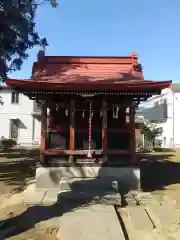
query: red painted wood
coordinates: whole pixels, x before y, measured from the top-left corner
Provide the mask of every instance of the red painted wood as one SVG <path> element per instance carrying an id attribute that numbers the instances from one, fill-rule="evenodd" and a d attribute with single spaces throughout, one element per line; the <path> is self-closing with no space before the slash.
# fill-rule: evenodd
<path id="1" fill-rule="evenodd" d="M 52 156 L 63 156 L 72 155 L 87 156 L 87 154 L 88 150 L 73 150 L 75 151 L 67 150 L 50 149 L 46 149 L 44 152 L 44 154 Z M 132 153 L 131 151 L 127 150 L 111 150 L 107 149 L 106 151 L 100 150 L 96 150 L 92 151 L 93 155 L 101 155 L 103 154 L 111 156 L 116 156 L 131 155 Z"/>
<path id="2" fill-rule="evenodd" d="M 70 105 L 70 137 L 69 135 L 70 139 L 69 148 L 72 152 L 74 150 L 75 146 L 75 113 L 73 113 L 74 111 L 75 103 L 74 105 L 74 100 L 71 100 Z"/>
<path id="3" fill-rule="evenodd" d="M 43 101 L 43 103 L 41 105 L 41 129 L 40 144 L 40 161 L 43 165 L 45 162 L 44 153 L 46 146 L 47 129 L 47 106 L 45 101 Z"/>
<path id="4" fill-rule="evenodd" d="M 82 91 L 80 90 L 87 91 L 105 91 L 109 92 L 113 91 L 120 92 L 146 92 L 151 91 L 155 92 L 164 88 L 168 88 L 171 84 L 173 82 L 169 81 L 160 82 L 146 81 L 132 81 L 131 83 L 128 81 L 121 82 L 117 83 L 105 83 L 107 84 L 99 83 L 54 83 L 43 81 L 45 82 L 41 82 L 29 80 L 24 80 L 8 79 L 7 81 L 6 79 L 6 84 L 13 88 L 17 88 L 22 91 L 33 90 L 46 91 L 54 91 L 52 90 L 61 91 Z"/>
<path id="5" fill-rule="evenodd" d="M 130 117 L 130 123 L 132 131 L 131 144 L 131 149 L 132 163 L 135 163 L 136 159 L 136 146 L 135 131 L 135 113 L 133 105 L 132 105 L 129 110 L 130 112 L 129 111 Z"/>
<path id="6" fill-rule="evenodd" d="M 102 148 L 104 152 L 107 150 L 107 109 L 106 111 L 107 104 L 105 100 L 103 101 L 102 102 L 103 115 L 102 118 Z"/>
<path id="7" fill-rule="evenodd" d="M 77 56 L 44 56 L 41 51 L 42 58 L 33 64 L 32 74 L 32 78 L 37 81 L 41 81 L 44 79 L 51 82 L 60 82 L 81 81 L 81 82 L 89 80 L 90 81 L 101 81 L 104 79 L 108 79 L 117 77 L 125 79 L 130 79 L 134 78 L 143 79 L 142 67 L 139 67 L 138 59 L 137 55 L 131 54 L 129 56 L 119 57 L 91 57 L 85 56 L 87 57 Z"/>

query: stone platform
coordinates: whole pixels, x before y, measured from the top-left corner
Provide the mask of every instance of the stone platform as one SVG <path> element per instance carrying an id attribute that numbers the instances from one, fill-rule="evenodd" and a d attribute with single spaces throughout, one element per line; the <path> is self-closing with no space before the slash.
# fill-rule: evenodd
<path id="1" fill-rule="evenodd" d="M 67 182 L 67 179 L 71 180 L 76 179 L 85 179 L 83 180 L 90 179 L 88 180 L 102 178 L 105 185 L 108 181 L 118 181 L 120 187 L 124 187 L 127 191 L 130 190 L 135 190 L 140 189 L 140 169 L 136 167 L 131 166 L 127 167 L 116 167 L 96 166 L 63 166 L 59 167 L 38 167 L 36 171 L 36 187 L 38 190 L 45 189 L 56 190 L 60 191 L 65 187 L 61 187 Z M 91 185 L 95 184 L 93 180 Z M 90 187 L 90 184 L 87 186 Z"/>

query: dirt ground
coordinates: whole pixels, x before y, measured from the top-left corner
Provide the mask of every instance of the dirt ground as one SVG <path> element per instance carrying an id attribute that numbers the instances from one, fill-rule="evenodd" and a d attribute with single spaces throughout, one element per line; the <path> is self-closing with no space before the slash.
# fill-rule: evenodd
<path id="1" fill-rule="evenodd" d="M 10 152 L 6 153 L 1 152 L 0 155 L 0 215 L 0 224 L 2 220 L 9 219 L 15 216 L 19 215 L 24 212 L 28 208 L 23 203 L 21 196 L 21 194 L 23 191 L 32 180 L 34 180 L 36 164 L 39 160 L 39 150 L 35 149 L 33 150 L 14 150 Z M 56 239 L 54 235 L 55 231 L 54 229 L 48 229 L 40 230 L 33 228 L 27 231 L 26 231 L 21 234 L 7 238 L 13 240 L 32 239 L 30 240 L 42 239 L 47 240 L 52 239 Z"/>
<path id="2" fill-rule="evenodd" d="M 36 164 L 39 160 L 39 151 L 35 149 L 33 150 L 15 150 L 8 153 L 0 153 L 0 221 L 0 225 L 2 220 L 9 219 L 24 212 L 28 208 L 23 203 L 21 192 L 26 188 L 30 181 L 34 180 Z M 142 191 L 151 192 L 156 199 L 161 202 L 167 196 L 174 200 L 179 208 L 180 206 L 180 150 L 169 152 L 163 152 L 144 154 L 138 154 L 137 157 L 140 162 Z M 31 240 L 42 239 L 47 240 L 52 239 L 56 239 L 55 236 L 57 229 L 48 228 L 38 229 L 32 227 L 31 229 L 20 234 L 9 238 L 10 240 L 31 239 Z"/>
<path id="3" fill-rule="evenodd" d="M 162 201 L 167 195 L 170 199 L 172 198 L 176 203 L 179 208 L 180 206 L 180 149 L 176 149 L 175 151 L 167 152 L 157 152 L 146 154 L 138 154 L 138 158 L 140 159 L 141 175 L 141 186 L 143 191 L 147 192 L 151 192 L 151 193 L 154 197 L 160 201 Z"/>

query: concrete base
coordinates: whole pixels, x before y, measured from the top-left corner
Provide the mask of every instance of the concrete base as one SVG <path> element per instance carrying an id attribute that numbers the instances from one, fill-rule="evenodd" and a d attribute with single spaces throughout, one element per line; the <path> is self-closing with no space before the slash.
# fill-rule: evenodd
<path id="1" fill-rule="evenodd" d="M 136 167 L 119 167 L 85 166 L 69 166 L 67 167 L 41 167 L 37 168 L 36 173 L 36 187 L 38 190 L 43 189 L 48 189 L 53 190 L 55 189 L 60 191 L 65 190 L 69 191 L 71 188 L 72 179 L 78 179 L 82 182 L 88 179 L 88 183 L 87 188 L 91 187 L 96 182 L 93 180 L 100 178 L 104 184 L 114 181 L 118 181 L 120 187 L 122 186 L 126 188 L 126 191 L 133 190 L 140 190 L 140 169 Z"/>

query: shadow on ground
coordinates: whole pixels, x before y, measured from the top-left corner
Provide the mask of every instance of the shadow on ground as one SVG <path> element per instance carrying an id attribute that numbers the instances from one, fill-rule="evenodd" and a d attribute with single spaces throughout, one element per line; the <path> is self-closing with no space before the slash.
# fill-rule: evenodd
<path id="1" fill-rule="evenodd" d="M 105 179 L 106 183 L 104 185 L 103 179 L 97 178 L 98 179 L 83 180 L 75 182 L 72 182 L 70 191 L 64 192 L 59 194 L 57 199 L 57 203 L 50 206 L 44 206 L 40 205 L 28 207 L 27 210 L 18 216 L 2 221 L 4 223 L 0 230 L 0 235 L 6 238 L 13 237 L 11 236 L 17 235 L 26 231 L 33 228 L 38 227 L 36 224 L 40 223 L 40 222 L 54 218 L 59 217 L 66 213 L 71 212 L 80 207 L 86 207 L 92 204 L 97 203 L 97 195 L 99 199 L 111 193 L 118 193 L 116 192 L 121 191 L 123 196 L 125 193 L 125 189 L 117 189 L 117 190 L 112 187 L 112 182 L 117 179 L 111 178 Z M 58 218 L 55 222 L 56 226 L 61 227 L 58 224 Z"/>
<path id="2" fill-rule="evenodd" d="M 89 204 L 91 204 L 95 196 L 102 197 L 109 193 L 109 189 L 105 188 L 99 188 L 98 192 L 96 191 L 91 191 L 97 183 L 98 179 L 95 179 L 87 181 L 85 180 L 72 183 L 71 188 L 73 191 L 68 191 L 68 192 L 59 194 L 57 203 L 50 206 L 33 206 L 26 208 L 28 209 L 18 216 L 10 218 L 1 222 L 5 222 L 1 228 L 0 233 L 4 238 L 8 238 L 12 236 L 16 235 L 33 228 L 39 223 L 43 221 L 58 217 L 64 214 L 72 211 L 79 207 L 86 206 Z M 141 175 L 141 182 L 142 190 L 147 191 L 151 191 L 160 190 L 164 189 L 168 185 L 180 183 L 180 163 L 171 161 L 172 154 L 162 154 L 157 155 L 149 154 L 137 154 L 140 161 Z M 79 189 L 86 189 L 90 195 L 74 200 L 74 191 L 80 191 Z M 124 189 L 118 189 L 123 195 L 130 190 L 126 188 Z M 21 170 L 18 170 L 20 174 L 24 171 L 24 167 L 22 166 Z M 112 185 L 112 181 L 117 179 L 109 179 Z M 6 167 L 6 171 L 9 172 L 8 167 Z M 32 167 L 32 162 L 28 165 Z M 68 202 L 67 199 L 67 194 L 68 196 Z"/>
<path id="3" fill-rule="evenodd" d="M 6 185 L 8 185 L 12 187 L 14 191 L 19 192 L 17 191 L 21 191 L 25 188 L 28 181 L 35 178 L 36 163 L 39 161 L 39 151 L 38 149 L 28 150 L 22 150 L 16 149 L 11 152 L 1 152 L 0 155 L 0 182 L 2 182 Z M 0 191 L 1 193 L 1 188 Z"/>
<path id="4" fill-rule="evenodd" d="M 141 176 L 141 187 L 143 191 L 149 191 L 162 190 L 169 185 L 176 184 L 180 183 L 180 162 L 176 162 L 171 160 L 172 159 L 170 158 L 174 156 L 173 152 L 172 154 L 162 154 L 164 153 L 156 155 L 152 154 L 138 154 L 138 158 L 140 162 Z"/>

